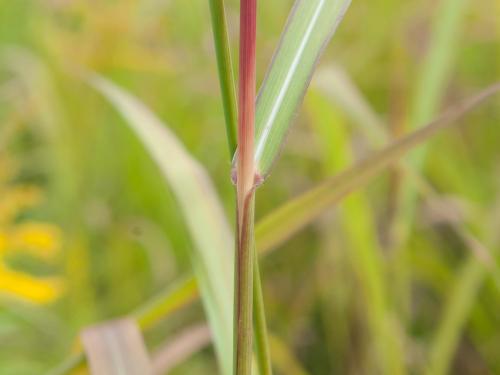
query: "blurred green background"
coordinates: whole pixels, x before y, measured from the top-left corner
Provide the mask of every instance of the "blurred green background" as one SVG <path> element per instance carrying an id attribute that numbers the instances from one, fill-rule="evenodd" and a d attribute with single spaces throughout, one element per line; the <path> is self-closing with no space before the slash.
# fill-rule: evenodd
<path id="1" fill-rule="evenodd" d="M 165 121 L 190 152 L 210 172 L 230 222 L 234 221 L 234 201 L 207 0 L 0 0 L 0 375 L 41 374 L 68 355 L 82 326 L 128 314 L 168 284 L 192 272 L 188 255 L 192 244 L 175 199 L 147 153 L 116 111 L 83 80 L 84 71 L 97 71 L 135 95 Z M 498 265 L 500 241 L 500 108 L 497 100 L 468 116 L 461 128 L 441 134 L 427 144 L 425 163 L 422 150 L 415 157 L 433 197 L 419 198 L 413 210 L 404 203 L 408 175 L 400 168 L 393 168 L 350 197 L 262 261 L 264 293 L 273 353 L 280 374 L 386 374 L 379 362 L 402 363 L 407 374 L 438 374 L 442 362 L 450 374 L 500 374 L 500 276 Z M 463 0 L 355 0 L 320 62 L 319 70 L 340 72 L 354 84 L 390 135 L 395 137 L 427 122 L 447 106 L 480 90 L 500 77 L 500 2 L 496 0 L 467 1 Z M 327 95 L 316 81 L 307 95 L 281 158 L 257 197 L 257 218 L 368 154 L 372 148 L 356 116 L 337 96 Z M 289 0 L 260 1 L 258 19 L 258 78 L 261 83 L 293 2 Z M 147 344 L 153 349 L 182 328 L 204 320 L 200 302 L 181 310 L 146 334 Z M 213 351 L 208 347 L 177 366 L 171 374 L 216 374 Z M 233 55 L 237 55 L 238 1 L 226 1 Z M 384 341 L 377 336 L 389 326 L 394 347 L 377 348 Z"/>

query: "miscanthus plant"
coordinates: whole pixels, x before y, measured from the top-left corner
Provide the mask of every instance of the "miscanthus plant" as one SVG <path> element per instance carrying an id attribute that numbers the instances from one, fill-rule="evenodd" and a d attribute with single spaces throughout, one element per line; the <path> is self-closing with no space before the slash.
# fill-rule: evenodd
<path id="1" fill-rule="evenodd" d="M 351 0 L 296 0 L 260 90 L 256 91 L 256 53 L 257 0 L 240 0 L 239 80 L 234 75 L 223 0 L 209 0 L 229 153 L 229 159 L 233 164 L 232 179 L 235 186 L 236 224 L 232 232 L 208 173 L 187 151 L 165 124 L 137 99 L 104 77 L 93 73 L 86 73 L 84 78 L 120 112 L 158 165 L 165 180 L 174 193 L 193 242 L 192 263 L 195 279 L 184 279 L 166 289 L 160 296 L 131 315 L 140 329 L 150 328 L 175 310 L 200 296 L 204 307 L 221 374 L 251 375 L 254 361 L 261 375 L 271 374 L 273 361 L 270 355 L 263 294 L 258 265 L 258 254 L 275 248 L 329 209 L 347 195 L 396 162 L 401 156 L 427 140 L 440 130 L 453 124 L 461 117 L 500 89 L 500 85 L 494 85 L 445 112 L 432 122 L 425 102 L 416 109 L 414 131 L 385 146 L 349 168 L 281 206 L 259 222 L 254 222 L 254 209 L 259 186 L 268 178 L 306 91 L 320 56 L 348 9 Z M 127 353 L 127 348 L 111 338 L 124 327 L 120 325 L 96 327 L 90 332 L 84 332 L 85 352 L 77 353 L 56 368 L 50 374 L 63 374 L 89 361 L 92 370 L 98 373 L 114 371 L 147 361 L 142 350 L 114 357 L 96 357 L 89 341 L 105 352 L 112 352 L 109 347 Z M 381 370 L 385 374 L 405 374 L 405 364 L 401 356 L 391 354 L 399 349 L 385 317 L 385 297 L 381 294 L 373 264 L 368 261 L 359 268 L 367 272 L 375 319 L 371 323 L 372 335 L 376 337 Z M 345 80 L 331 72 L 324 72 L 318 86 L 332 95 L 339 95 L 349 109 L 369 122 L 373 117 L 362 115 L 366 109 Z M 437 342 L 433 373 L 444 373 L 451 341 L 446 327 Z M 375 120 L 371 122 L 371 132 L 379 144 L 389 140 Z M 429 62 L 429 69 L 440 69 L 436 63 L 442 56 L 437 54 L 436 61 Z M 405 162 L 404 167 L 413 174 L 415 164 Z M 132 333 L 121 337 L 134 342 L 138 336 Z M 146 362 L 143 373 L 153 372 Z M 446 41 L 446 23 L 441 41 Z"/>

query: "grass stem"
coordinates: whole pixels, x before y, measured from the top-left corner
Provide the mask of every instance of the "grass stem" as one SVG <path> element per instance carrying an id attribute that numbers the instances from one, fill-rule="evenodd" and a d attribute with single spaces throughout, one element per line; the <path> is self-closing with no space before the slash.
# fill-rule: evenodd
<path id="1" fill-rule="evenodd" d="M 253 257 L 255 243 L 254 236 L 255 169 L 254 164 L 255 110 L 256 84 L 256 0 L 240 0 L 240 43 L 239 66 L 239 107 L 238 130 L 238 154 L 236 175 L 237 209 L 237 245 L 235 261 L 235 291 L 234 338 L 234 375 L 251 375 L 252 366 L 253 304 Z"/>
<path id="2" fill-rule="evenodd" d="M 252 353 L 253 317 L 253 256 L 254 240 L 253 236 L 254 232 L 254 203 L 255 195 L 251 193 L 244 204 L 243 211 L 238 227 L 241 228 L 238 232 L 237 247 L 237 252 L 235 260 L 235 297 L 234 330 L 234 375 L 250 375 L 252 371 L 251 367 L 252 363 Z"/>

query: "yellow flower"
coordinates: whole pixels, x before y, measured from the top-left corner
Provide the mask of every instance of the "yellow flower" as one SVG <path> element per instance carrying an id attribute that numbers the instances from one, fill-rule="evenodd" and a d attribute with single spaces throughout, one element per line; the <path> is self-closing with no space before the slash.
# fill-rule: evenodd
<path id="1" fill-rule="evenodd" d="M 8 244 L 11 251 L 22 250 L 26 251 L 33 255 L 48 259 L 56 254 L 60 248 L 61 236 L 60 229 L 54 225 L 34 222 L 33 222 L 19 224 L 13 228 L 5 240 Z M 0 250 L 1 248 L 1 236 L 0 238 Z"/>
<path id="2" fill-rule="evenodd" d="M 24 252 L 45 260 L 53 259 L 61 248 L 61 230 L 56 226 L 48 223 L 30 222 L 17 223 L 16 221 L 20 214 L 39 203 L 42 195 L 39 188 L 29 185 L 13 185 L 8 182 L 14 175 L 15 168 L 9 168 L 13 165 L 6 158 L 0 154 L 0 294 L 4 294 L 36 303 L 50 303 L 59 297 L 63 290 L 63 283 L 61 278 L 55 277 L 36 277 L 23 272 L 10 269 L 5 262 L 5 257 L 13 253 Z"/>
<path id="3" fill-rule="evenodd" d="M 61 236 L 59 228 L 49 224 L 31 223 L 19 224 L 8 232 L 0 232 L 0 293 L 21 298 L 36 303 L 50 303 L 60 296 L 63 290 L 63 283 L 61 279 L 56 277 L 45 278 L 41 277 L 35 277 L 25 273 L 9 269 L 4 263 L 2 258 L 9 253 L 18 252 L 28 252 L 34 256 L 48 260 L 55 256 L 60 249 Z"/>
<path id="4" fill-rule="evenodd" d="M 24 273 L 11 270 L 0 263 L 0 293 L 20 298 L 37 303 L 48 303 L 54 301 L 61 293 L 63 289 L 63 285 L 61 279 L 57 278 L 36 278 Z"/>

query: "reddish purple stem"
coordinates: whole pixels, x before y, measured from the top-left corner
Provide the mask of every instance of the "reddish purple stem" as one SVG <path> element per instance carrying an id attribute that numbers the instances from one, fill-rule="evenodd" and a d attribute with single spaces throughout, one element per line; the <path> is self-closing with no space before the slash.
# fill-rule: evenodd
<path id="1" fill-rule="evenodd" d="M 255 100 L 256 88 L 256 0 L 242 0 L 240 14 L 240 53 L 239 62 L 240 66 L 239 73 L 239 107 L 238 130 L 238 156 L 237 179 L 238 201 L 239 207 L 242 208 L 245 196 L 250 192 L 254 184 L 254 156 L 253 158 L 254 146 Z"/>
<path id="2" fill-rule="evenodd" d="M 254 235 L 253 231 L 254 215 L 254 138 L 256 75 L 256 0 L 241 0 L 240 13 L 239 103 L 237 178 L 237 215 L 238 219 L 237 248 L 235 267 L 235 294 L 234 349 L 234 375 L 251 375 L 253 320 L 252 315 L 253 293 L 253 257 Z"/>

